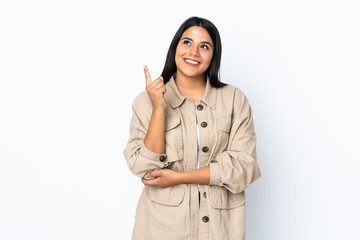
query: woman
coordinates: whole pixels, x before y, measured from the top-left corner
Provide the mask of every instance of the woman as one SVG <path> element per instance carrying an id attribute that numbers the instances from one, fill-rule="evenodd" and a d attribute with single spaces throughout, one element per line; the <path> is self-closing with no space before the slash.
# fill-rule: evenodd
<path id="1" fill-rule="evenodd" d="M 220 240 L 245 239 L 245 188 L 261 175 L 256 159 L 256 138 L 254 130 L 252 111 L 247 98 L 238 88 L 219 82 L 219 71 L 221 56 L 221 41 L 217 28 L 208 20 L 192 16 L 180 26 L 171 43 L 161 77 L 153 81 L 145 65 L 144 69 L 146 82 L 146 91 L 137 96 L 132 106 L 133 114 L 130 125 L 130 138 L 125 149 L 124 154 L 131 172 L 140 177 L 145 185 L 137 205 L 135 226 L 133 232 L 132 239 L 140 240 L 185 239 L 211 239 Z"/>

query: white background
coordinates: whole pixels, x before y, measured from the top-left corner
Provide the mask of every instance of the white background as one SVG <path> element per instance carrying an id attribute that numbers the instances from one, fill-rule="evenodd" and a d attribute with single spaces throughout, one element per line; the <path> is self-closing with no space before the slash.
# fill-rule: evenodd
<path id="1" fill-rule="evenodd" d="M 0 240 L 28 240 L 130 239 L 134 221 L 136 205 L 143 186 L 140 180 L 129 171 L 122 153 L 128 139 L 132 100 L 145 88 L 142 64 L 147 64 L 153 78 L 158 77 L 162 70 L 169 44 L 180 24 L 191 15 L 210 19 L 219 29 L 223 45 L 221 72 L 222 81 L 239 87 L 247 96 L 254 111 L 255 126 L 258 139 L 258 162 L 263 176 L 246 189 L 247 240 L 360 239 L 358 228 L 360 224 L 359 124 L 360 36 L 360 7 L 353 1 L 304 0 L 300 1 L 166 1 L 82 1 L 78 0 L 50 1 L 0 1 Z"/>

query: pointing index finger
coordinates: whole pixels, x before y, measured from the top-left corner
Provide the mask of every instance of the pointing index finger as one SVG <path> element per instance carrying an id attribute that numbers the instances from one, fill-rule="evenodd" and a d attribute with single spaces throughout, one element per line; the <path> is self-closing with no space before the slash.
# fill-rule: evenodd
<path id="1" fill-rule="evenodd" d="M 144 65 L 144 70 L 146 82 L 146 86 L 150 85 L 152 82 L 148 69 L 146 65 Z"/>

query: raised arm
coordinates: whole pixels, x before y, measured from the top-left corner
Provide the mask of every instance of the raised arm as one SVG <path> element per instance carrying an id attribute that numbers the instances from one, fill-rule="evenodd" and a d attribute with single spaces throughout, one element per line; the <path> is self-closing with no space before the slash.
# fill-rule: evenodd
<path id="1" fill-rule="evenodd" d="M 163 168 L 166 164 L 161 161 L 162 153 L 164 152 L 165 144 L 165 114 L 166 102 L 164 98 L 164 94 L 166 90 L 162 77 L 152 81 L 146 65 L 144 69 L 146 84 L 146 95 L 142 94 L 137 97 L 134 102 L 132 107 L 133 113 L 130 125 L 130 137 L 124 151 L 124 156 L 127 161 L 128 167 L 132 173 L 142 178 L 147 172 Z"/>
<path id="2" fill-rule="evenodd" d="M 166 102 L 164 98 L 164 93 L 167 91 L 163 82 L 163 78 L 161 77 L 153 81 L 151 79 L 147 66 L 144 66 L 144 70 L 146 82 L 146 90 L 151 101 L 152 105 L 152 113 L 147 133 L 144 140 L 144 144 L 152 151 L 158 153 L 163 153 L 165 145 L 165 114 Z"/>

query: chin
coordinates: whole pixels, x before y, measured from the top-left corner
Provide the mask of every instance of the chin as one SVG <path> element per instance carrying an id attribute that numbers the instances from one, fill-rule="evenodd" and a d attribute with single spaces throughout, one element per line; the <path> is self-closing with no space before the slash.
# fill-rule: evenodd
<path id="1" fill-rule="evenodd" d="M 183 71 L 183 75 L 189 78 L 198 78 L 202 76 L 203 76 L 203 74 L 195 73 L 184 73 Z"/>
<path id="2" fill-rule="evenodd" d="M 203 76 L 204 76 L 205 72 L 201 72 L 197 71 L 186 70 L 184 71 L 180 70 L 181 74 L 189 78 L 197 78 Z"/>

